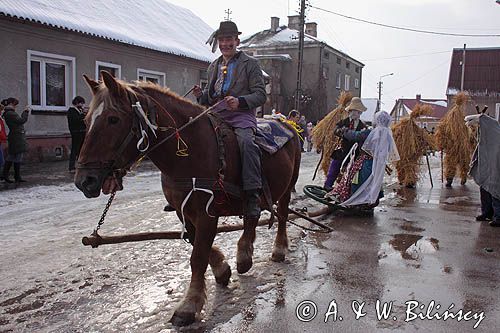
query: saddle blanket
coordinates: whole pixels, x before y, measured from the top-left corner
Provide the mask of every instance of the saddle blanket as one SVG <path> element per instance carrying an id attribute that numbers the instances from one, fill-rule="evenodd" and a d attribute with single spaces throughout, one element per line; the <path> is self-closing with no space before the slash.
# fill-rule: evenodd
<path id="1" fill-rule="evenodd" d="M 262 149 L 270 154 L 274 154 L 288 142 L 294 135 L 293 130 L 289 129 L 285 124 L 278 120 L 257 118 L 257 129 L 255 139 L 256 144 Z"/>

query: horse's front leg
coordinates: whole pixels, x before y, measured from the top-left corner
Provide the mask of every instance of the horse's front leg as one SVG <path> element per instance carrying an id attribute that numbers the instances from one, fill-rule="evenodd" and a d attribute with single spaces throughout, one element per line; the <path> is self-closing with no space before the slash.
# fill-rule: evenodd
<path id="1" fill-rule="evenodd" d="M 196 231 L 196 236 L 194 242 L 192 254 L 190 260 L 192 275 L 189 287 L 183 300 L 177 308 L 171 320 L 172 323 L 177 326 L 183 326 L 188 325 L 194 322 L 196 318 L 196 314 L 200 312 L 206 300 L 205 285 L 205 274 L 209 261 L 212 245 L 216 234 L 217 224 L 217 219 L 206 216 L 193 221 Z"/>
<path id="2" fill-rule="evenodd" d="M 280 262 L 284 261 L 286 254 L 288 250 L 288 239 L 286 226 L 288 215 L 288 208 L 290 200 L 291 194 L 289 190 L 278 202 L 278 227 L 271 259 L 276 262 Z"/>
<path id="3" fill-rule="evenodd" d="M 224 255 L 217 246 L 212 246 L 210 253 L 209 260 L 209 264 L 215 277 L 216 282 L 221 285 L 226 286 L 228 285 L 231 274 L 231 269 Z M 186 218 L 186 227 L 188 235 L 189 242 L 194 246 L 196 235 L 196 230 L 194 226 L 190 220 Z M 181 215 L 178 213 L 179 219 L 182 219 Z"/>
<path id="4" fill-rule="evenodd" d="M 244 218 L 244 231 L 238 242 L 237 251 L 237 270 L 239 274 L 245 273 L 251 268 L 253 263 L 252 259 L 254 247 L 253 246 L 256 234 L 255 230 L 258 223 L 258 218 Z"/>

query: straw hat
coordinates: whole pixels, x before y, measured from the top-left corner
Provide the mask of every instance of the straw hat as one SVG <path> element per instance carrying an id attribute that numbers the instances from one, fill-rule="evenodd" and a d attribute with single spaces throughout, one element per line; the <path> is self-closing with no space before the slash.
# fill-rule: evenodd
<path id="1" fill-rule="evenodd" d="M 366 111 L 367 109 L 363 104 L 360 98 L 358 97 L 353 97 L 350 103 L 346 108 L 346 111 L 350 111 L 355 110 L 362 112 Z"/>

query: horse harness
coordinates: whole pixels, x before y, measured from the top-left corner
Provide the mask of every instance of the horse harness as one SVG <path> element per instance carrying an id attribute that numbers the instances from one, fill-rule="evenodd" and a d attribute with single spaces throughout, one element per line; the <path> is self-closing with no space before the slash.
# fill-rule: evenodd
<path id="1" fill-rule="evenodd" d="M 139 90 L 145 98 L 147 107 L 145 112 L 136 93 L 126 90 L 134 111 L 131 129 L 114 154 L 112 160 L 77 163 L 77 167 L 81 169 L 98 169 L 105 170 L 107 175 L 112 175 L 116 177 L 123 177 L 131 166 L 145 158 L 148 154 L 168 140 L 175 136 L 178 141 L 186 145 L 180 136 L 182 130 L 206 114 L 209 119 L 216 136 L 219 164 L 218 179 L 208 178 L 198 178 L 172 179 L 167 175 L 167 186 L 176 190 L 190 190 L 182 205 L 181 211 L 183 227 L 181 238 L 186 238 L 184 234 L 186 230 L 183 209 L 193 192 L 198 191 L 206 192 L 212 195 L 206 206 L 207 215 L 212 216 L 208 210 L 215 196 L 214 192 L 221 193 L 223 197 L 222 201 L 214 203 L 222 204 L 229 198 L 228 194 L 237 198 L 242 198 L 242 191 L 240 186 L 224 181 L 224 173 L 226 166 L 224 141 L 233 130 L 230 126 L 212 111 L 222 100 L 213 105 L 178 128 L 173 118 L 155 99 L 147 95 L 141 87 L 134 86 L 133 88 Z M 274 210 L 269 185 L 262 172 L 263 192 L 267 207 L 271 214 L 269 221 L 270 228 L 274 220 Z M 141 154 L 134 161 L 128 163 L 122 159 L 123 153 L 133 139 L 138 139 L 137 148 Z M 158 127 L 156 120 L 158 112 L 156 106 L 160 107 L 172 120 L 175 127 Z M 163 131 L 174 129 L 172 133 L 151 147 L 149 145 L 148 129 L 156 137 L 156 130 Z M 114 197 L 115 192 L 113 192 L 100 219 L 95 234 L 104 222 L 104 218 Z M 177 151 L 178 156 L 188 156 L 181 154 Z"/>

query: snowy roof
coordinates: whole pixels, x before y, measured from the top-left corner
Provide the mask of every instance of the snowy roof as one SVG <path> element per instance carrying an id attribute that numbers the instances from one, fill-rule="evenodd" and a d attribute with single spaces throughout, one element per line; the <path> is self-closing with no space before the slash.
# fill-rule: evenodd
<path id="1" fill-rule="evenodd" d="M 417 104 L 426 104 L 432 106 L 432 111 L 430 115 L 426 116 L 421 116 L 420 118 L 434 119 L 439 120 L 445 115 L 448 110 L 448 105 L 447 100 L 439 99 L 401 99 L 397 100 L 391 112 L 392 115 L 399 114 L 398 112 L 401 111 L 405 112 L 410 115 Z M 397 109 L 402 105 L 402 110 Z"/>
<path id="2" fill-rule="evenodd" d="M 438 100 L 434 101 L 423 101 L 424 103 L 429 104 L 435 105 L 443 107 L 447 107 L 448 104 L 447 101 L 443 100 Z"/>
<path id="3" fill-rule="evenodd" d="M 281 26 L 275 31 L 269 29 L 258 32 L 252 35 L 242 37 L 241 40 L 240 48 L 244 49 L 247 48 L 275 48 L 291 46 L 296 47 L 299 42 L 299 31 L 294 29 L 289 28 L 286 26 Z M 304 33 L 304 45 L 325 45 L 333 51 L 357 63 L 361 66 L 365 65 L 351 57 L 344 52 L 330 46 L 324 41 L 316 37 Z"/>
<path id="4" fill-rule="evenodd" d="M 256 54 L 252 56 L 257 59 L 275 59 L 285 61 L 291 61 L 292 59 L 290 55 L 288 54 L 262 54 L 264 55 L 258 54 Z"/>
<path id="5" fill-rule="evenodd" d="M 299 30 L 290 29 L 284 26 L 279 28 L 280 30 L 277 32 L 266 30 L 250 36 L 243 37 L 241 43 L 241 47 L 256 47 L 275 46 L 279 46 L 293 44 L 298 44 Z M 304 43 L 326 43 L 322 41 L 315 37 L 309 35 L 304 33 Z"/>
<path id="6" fill-rule="evenodd" d="M 214 30 L 189 10 L 172 4 L 164 0 L 131 1 L 125 0 L 89 0 L 81 1 L 59 0 L 1 0 L 0 5 L 0 13 L 9 16 L 36 22 L 55 27 L 83 33 L 128 44 L 195 59 L 210 62 L 216 57 L 204 43 Z"/>

